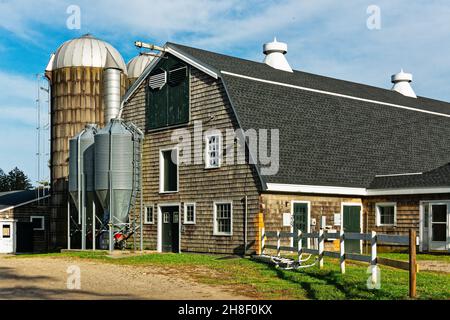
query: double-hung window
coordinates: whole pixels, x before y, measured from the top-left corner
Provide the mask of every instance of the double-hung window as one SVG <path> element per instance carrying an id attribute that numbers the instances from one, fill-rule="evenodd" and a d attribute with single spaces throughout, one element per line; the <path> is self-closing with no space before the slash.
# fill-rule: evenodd
<path id="1" fill-rule="evenodd" d="M 214 235 L 219 235 L 232 236 L 232 202 L 214 202 Z"/>

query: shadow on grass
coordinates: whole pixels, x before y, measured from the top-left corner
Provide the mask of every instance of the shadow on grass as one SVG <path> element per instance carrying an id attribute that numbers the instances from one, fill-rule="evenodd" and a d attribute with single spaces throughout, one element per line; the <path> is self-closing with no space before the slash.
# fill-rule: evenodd
<path id="1" fill-rule="evenodd" d="M 344 299 L 348 300 L 353 299 L 387 299 L 391 297 L 384 292 L 379 290 L 371 290 L 366 287 L 365 279 L 362 279 L 361 284 L 351 280 L 355 278 L 348 275 L 342 275 L 338 272 L 330 270 L 318 270 L 316 265 L 312 269 L 294 270 L 284 270 L 271 265 L 268 265 L 262 262 L 256 262 L 264 266 L 275 273 L 278 278 L 291 283 L 297 285 L 304 290 L 308 299 L 324 299 L 328 300 L 333 299 Z M 348 280 L 343 279 L 347 276 Z"/>

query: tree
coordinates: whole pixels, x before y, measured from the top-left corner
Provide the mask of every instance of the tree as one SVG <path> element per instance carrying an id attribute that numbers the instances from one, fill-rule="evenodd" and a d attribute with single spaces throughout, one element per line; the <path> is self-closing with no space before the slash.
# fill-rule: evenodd
<path id="1" fill-rule="evenodd" d="M 24 172 L 19 169 L 19 168 L 15 167 L 14 169 L 9 172 L 7 178 L 9 191 L 22 190 L 28 190 L 32 189 L 32 186 L 29 179 L 25 174 Z"/>
<path id="2" fill-rule="evenodd" d="M 8 176 L 6 175 L 2 169 L 0 169 L 0 192 L 10 191 L 9 184 Z"/>

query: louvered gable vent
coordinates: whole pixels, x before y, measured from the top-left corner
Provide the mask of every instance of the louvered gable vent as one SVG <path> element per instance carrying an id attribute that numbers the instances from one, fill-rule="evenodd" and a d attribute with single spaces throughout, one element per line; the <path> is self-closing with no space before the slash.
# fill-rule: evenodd
<path id="1" fill-rule="evenodd" d="M 154 90 L 158 89 L 159 91 L 167 82 L 167 75 L 166 71 L 162 70 L 158 70 L 157 73 L 154 74 L 149 77 L 149 87 Z"/>

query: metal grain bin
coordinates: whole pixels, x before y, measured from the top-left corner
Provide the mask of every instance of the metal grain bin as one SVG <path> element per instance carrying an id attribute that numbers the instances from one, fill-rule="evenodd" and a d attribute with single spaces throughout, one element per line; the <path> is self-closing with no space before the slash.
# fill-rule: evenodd
<path id="1" fill-rule="evenodd" d="M 97 195 L 106 215 L 112 212 L 112 222 L 115 226 L 127 223 L 130 203 L 133 187 L 133 135 L 127 128 L 121 119 L 112 119 L 108 124 L 95 135 L 95 188 Z M 111 187 L 112 194 L 108 193 Z"/>
<path id="2" fill-rule="evenodd" d="M 81 132 L 69 141 L 69 191 L 79 213 L 81 201 L 80 196 L 82 191 L 81 185 L 84 184 L 86 195 L 92 202 L 95 189 L 94 178 L 94 137 L 97 130 L 96 125 L 92 124 L 88 124 Z"/>

